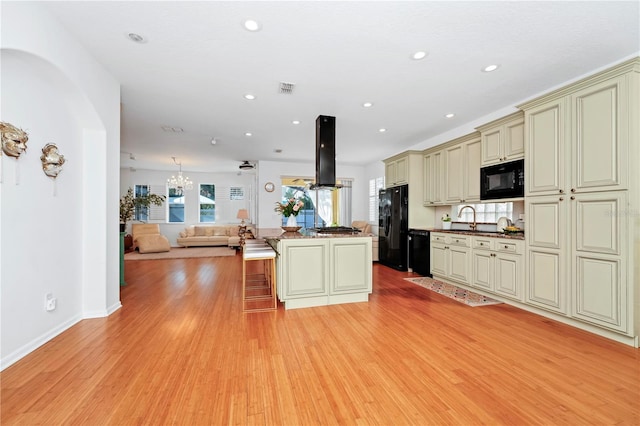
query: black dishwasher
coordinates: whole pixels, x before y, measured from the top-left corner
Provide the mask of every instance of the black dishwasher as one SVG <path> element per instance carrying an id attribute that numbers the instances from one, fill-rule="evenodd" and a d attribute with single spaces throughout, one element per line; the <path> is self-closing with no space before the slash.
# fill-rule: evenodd
<path id="1" fill-rule="evenodd" d="M 430 270 L 430 232 L 425 230 L 410 229 L 408 233 L 409 239 L 409 266 L 413 271 L 415 273 L 428 277 L 432 277 Z"/>

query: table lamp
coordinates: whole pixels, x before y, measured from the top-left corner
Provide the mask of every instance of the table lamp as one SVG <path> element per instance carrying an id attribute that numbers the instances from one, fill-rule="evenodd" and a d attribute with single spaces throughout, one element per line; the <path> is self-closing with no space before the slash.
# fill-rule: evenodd
<path id="1" fill-rule="evenodd" d="M 247 210 L 245 209 L 239 209 L 237 214 L 237 218 L 240 219 L 241 219 L 241 225 L 244 226 L 245 224 L 245 219 L 249 219 L 249 215 Z"/>

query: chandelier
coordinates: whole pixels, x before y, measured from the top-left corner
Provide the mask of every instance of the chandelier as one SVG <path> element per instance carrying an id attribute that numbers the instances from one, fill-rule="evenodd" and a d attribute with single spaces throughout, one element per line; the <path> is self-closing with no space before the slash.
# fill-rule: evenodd
<path id="1" fill-rule="evenodd" d="M 189 190 L 193 189 L 193 183 L 188 177 L 184 177 L 182 173 L 181 166 L 181 162 L 176 162 L 176 157 L 172 157 L 175 164 L 179 166 L 179 171 L 178 176 L 171 176 L 171 178 L 167 179 L 167 184 L 169 188 L 174 190 L 176 195 L 179 196 L 183 195 L 184 189 Z"/>

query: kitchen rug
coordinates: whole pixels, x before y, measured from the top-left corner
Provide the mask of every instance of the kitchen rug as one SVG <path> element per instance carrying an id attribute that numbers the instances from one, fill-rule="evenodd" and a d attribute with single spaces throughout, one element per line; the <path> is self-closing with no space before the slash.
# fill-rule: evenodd
<path id="1" fill-rule="evenodd" d="M 419 277 L 415 278 L 403 278 L 406 280 L 457 301 L 473 307 L 501 304 L 502 302 L 470 291 L 456 286 L 426 277 Z"/>

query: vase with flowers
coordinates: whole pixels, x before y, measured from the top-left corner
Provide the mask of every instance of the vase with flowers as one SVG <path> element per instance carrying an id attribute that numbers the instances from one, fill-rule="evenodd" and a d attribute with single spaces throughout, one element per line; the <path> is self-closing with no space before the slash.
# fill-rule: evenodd
<path id="1" fill-rule="evenodd" d="M 447 230 L 449 230 L 451 227 L 451 217 L 448 215 L 450 214 L 444 213 L 441 218 L 442 222 L 442 229 Z"/>
<path id="2" fill-rule="evenodd" d="M 303 200 L 297 200 L 293 197 L 283 202 L 277 202 L 274 211 L 281 214 L 287 218 L 287 223 L 286 228 L 291 228 L 286 230 L 295 230 L 299 229 L 296 218 L 304 204 Z"/>

